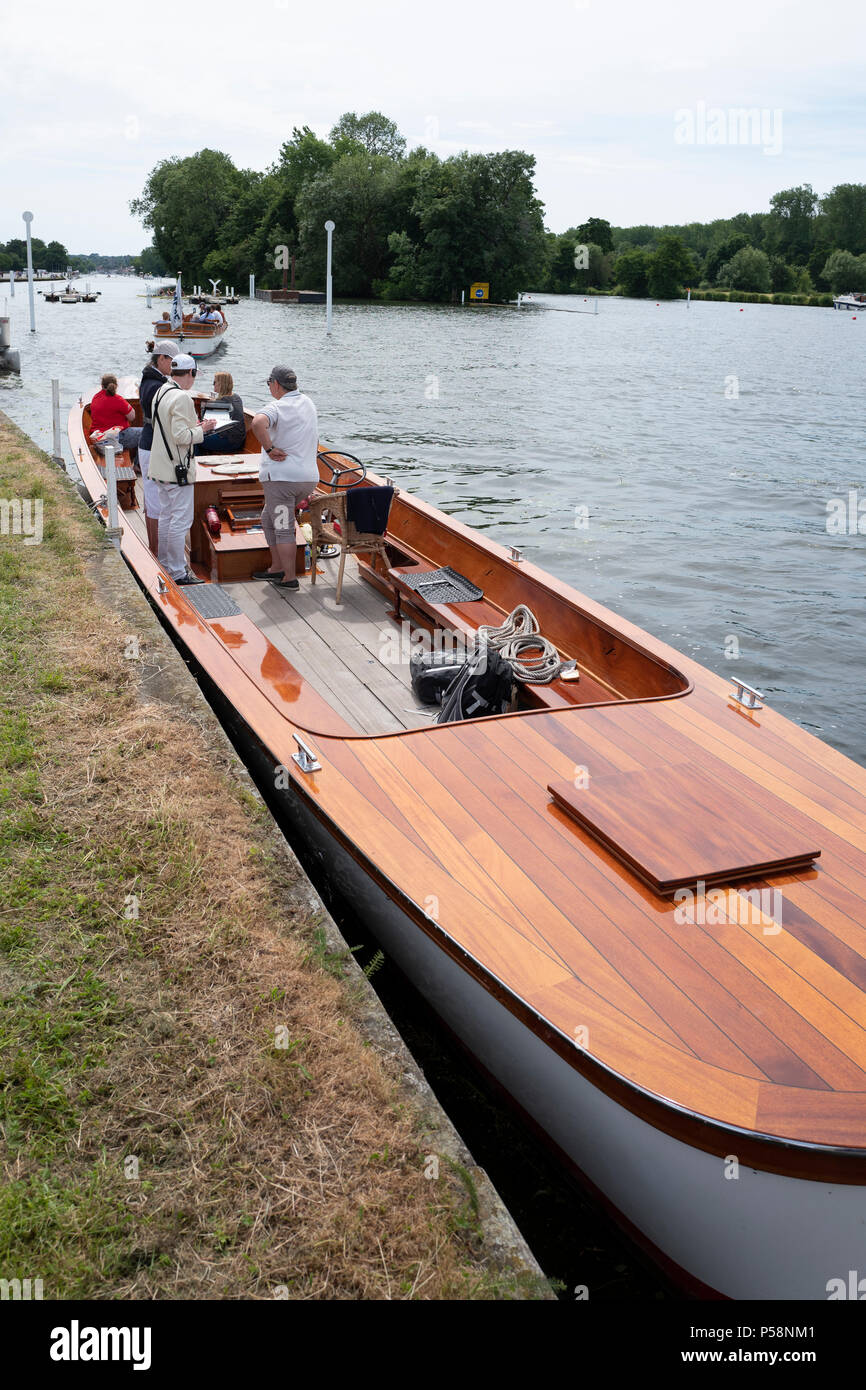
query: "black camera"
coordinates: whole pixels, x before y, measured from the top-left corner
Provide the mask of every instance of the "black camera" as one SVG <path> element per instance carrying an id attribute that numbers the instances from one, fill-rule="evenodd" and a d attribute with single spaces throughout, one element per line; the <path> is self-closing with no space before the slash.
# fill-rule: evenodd
<path id="1" fill-rule="evenodd" d="M 175 463 L 174 467 L 177 483 L 182 486 L 188 484 L 189 461 Z"/>

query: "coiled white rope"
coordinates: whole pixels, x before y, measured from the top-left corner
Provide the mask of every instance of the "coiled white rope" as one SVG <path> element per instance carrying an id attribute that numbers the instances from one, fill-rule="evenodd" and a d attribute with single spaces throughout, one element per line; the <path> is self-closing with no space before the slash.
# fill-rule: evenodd
<path id="1" fill-rule="evenodd" d="M 478 630 L 478 643 L 499 651 L 503 657 L 511 662 L 515 678 L 522 683 L 545 684 L 556 679 L 564 665 L 558 651 L 550 641 L 541 635 L 537 618 L 527 606 L 519 605 L 509 615 L 500 627 L 480 626 Z M 530 657 L 521 654 L 534 650 L 538 655 Z"/>

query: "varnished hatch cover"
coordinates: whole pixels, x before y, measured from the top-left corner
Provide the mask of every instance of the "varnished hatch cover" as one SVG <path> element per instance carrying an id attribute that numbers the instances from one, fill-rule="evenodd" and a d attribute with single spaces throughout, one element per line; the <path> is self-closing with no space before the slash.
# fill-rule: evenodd
<path id="1" fill-rule="evenodd" d="M 708 885 L 802 869 L 819 857 L 812 821 L 779 802 L 779 815 L 754 803 L 750 780 L 725 765 L 716 775 L 691 763 L 666 763 L 650 769 L 595 776 L 585 788 L 562 779 L 547 785 L 556 803 L 657 892 L 664 896 L 702 880 Z"/>

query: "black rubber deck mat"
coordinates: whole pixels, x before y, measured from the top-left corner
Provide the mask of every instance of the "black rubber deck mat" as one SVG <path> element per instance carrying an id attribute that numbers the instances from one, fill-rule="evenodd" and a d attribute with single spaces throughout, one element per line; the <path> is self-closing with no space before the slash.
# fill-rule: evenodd
<path id="1" fill-rule="evenodd" d="M 429 602 L 436 604 L 449 604 L 473 601 L 483 598 L 483 591 L 458 572 L 449 567 L 445 567 L 416 575 L 405 573 L 401 575 L 402 581 Z"/>
<path id="2" fill-rule="evenodd" d="M 207 584 L 183 587 L 185 595 L 202 617 L 209 620 L 240 615 L 242 610 L 222 587 L 214 582 Z"/>

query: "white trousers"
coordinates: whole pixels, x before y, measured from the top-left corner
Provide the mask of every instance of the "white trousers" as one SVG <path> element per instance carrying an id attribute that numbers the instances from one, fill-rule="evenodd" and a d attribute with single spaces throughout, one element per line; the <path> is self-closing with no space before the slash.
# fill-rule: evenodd
<path id="1" fill-rule="evenodd" d="M 160 507 L 158 529 L 158 560 L 173 579 L 182 578 L 186 572 L 185 542 L 187 533 L 193 521 L 195 490 L 193 483 L 182 486 L 175 483 L 156 482 Z"/>
<path id="2" fill-rule="evenodd" d="M 145 515 L 153 519 L 158 519 L 160 511 L 160 504 L 158 490 L 158 484 L 148 478 L 148 467 L 150 455 L 150 450 L 139 449 L 138 455 L 141 472 L 141 477 L 144 499 Z"/>

